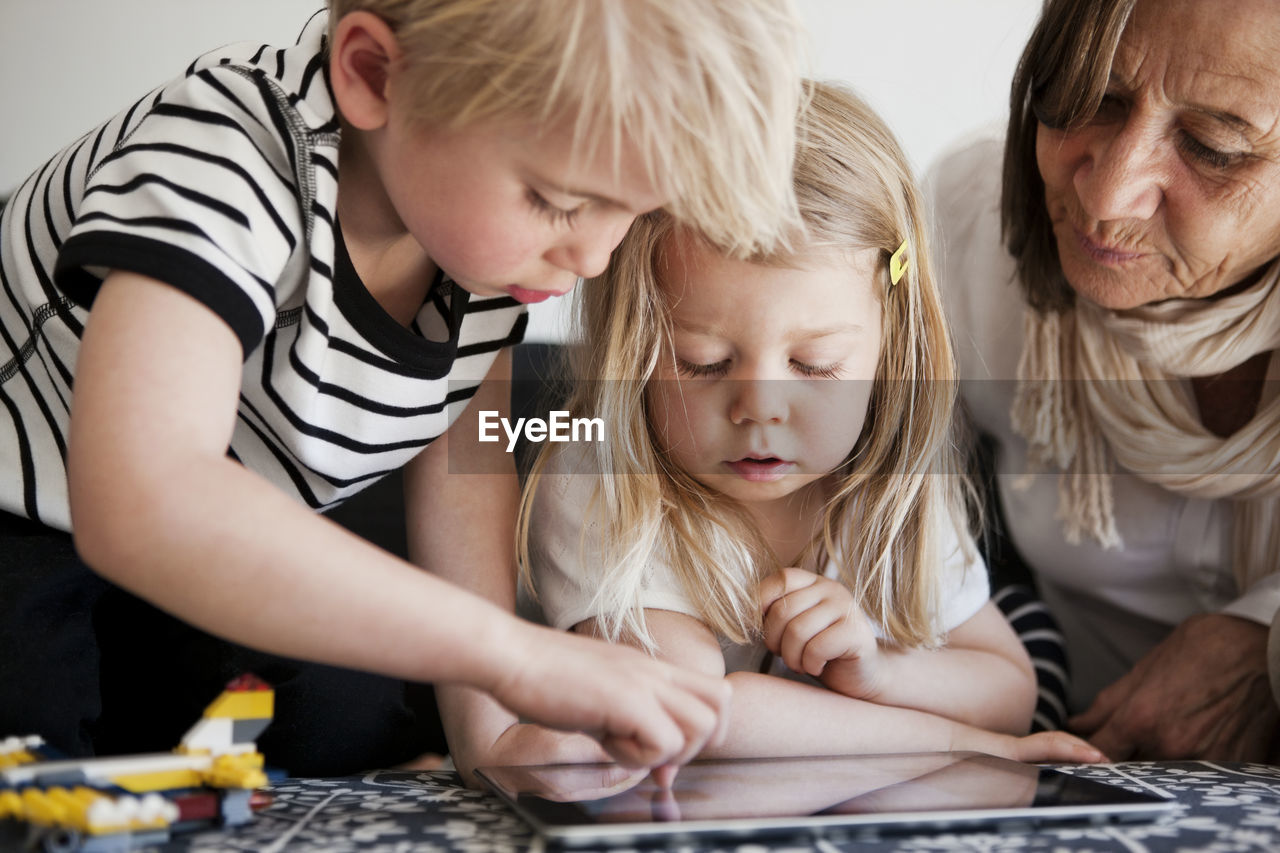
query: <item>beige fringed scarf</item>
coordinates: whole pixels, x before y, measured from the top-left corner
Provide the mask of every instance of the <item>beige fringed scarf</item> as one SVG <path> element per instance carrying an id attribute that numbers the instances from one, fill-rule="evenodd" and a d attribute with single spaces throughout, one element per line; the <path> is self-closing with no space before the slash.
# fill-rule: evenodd
<path id="1" fill-rule="evenodd" d="M 1068 541 L 1075 543 L 1086 533 L 1108 548 L 1123 547 L 1115 523 L 1111 476 L 1116 463 L 1143 479 L 1188 497 L 1234 500 L 1233 565 L 1239 589 L 1245 590 L 1257 579 L 1280 568 L 1280 521 L 1280 397 L 1268 400 L 1265 393 L 1257 415 L 1233 435 L 1223 440 L 1202 427 L 1193 393 L 1184 378 L 1220 374 L 1259 353 L 1280 348 L 1280 265 L 1277 261 L 1254 287 L 1218 300 L 1172 300 L 1117 313 L 1078 299 L 1075 309 L 1045 316 L 1026 310 L 1024 347 L 1018 370 L 1018 386 L 1011 413 L 1014 429 L 1029 441 L 1032 465 L 1042 470 L 1054 467 L 1065 472 L 1059 484 L 1059 514 Z"/>

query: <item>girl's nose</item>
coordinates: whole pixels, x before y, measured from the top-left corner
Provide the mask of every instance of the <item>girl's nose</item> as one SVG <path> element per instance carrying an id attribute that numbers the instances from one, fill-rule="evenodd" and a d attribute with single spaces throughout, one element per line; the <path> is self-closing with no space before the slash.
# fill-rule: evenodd
<path id="1" fill-rule="evenodd" d="M 733 397 L 730 408 L 730 418 L 733 423 L 739 425 L 748 423 L 773 424 L 785 422 L 789 412 L 789 406 L 787 398 L 787 379 L 750 379 L 748 380 L 731 380 L 733 384 L 732 393 Z"/>

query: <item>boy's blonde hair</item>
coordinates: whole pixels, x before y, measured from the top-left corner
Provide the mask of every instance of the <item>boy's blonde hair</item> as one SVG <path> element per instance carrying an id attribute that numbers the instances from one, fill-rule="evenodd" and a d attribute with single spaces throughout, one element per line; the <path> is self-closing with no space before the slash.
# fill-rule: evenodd
<path id="1" fill-rule="evenodd" d="M 798 220 L 791 184 L 795 116 L 802 99 L 803 28 L 789 0 L 331 0 L 330 28 L 347 13 L 366 9 L 386 21 L 397 34 L 421 122 L 455 127 L 486 120 L 518 118 L 540 123 L 573 121 L 576 154 L 590 157 L 598 146 L 609 146 L 617 162 L 625 143 L 635 143 L 644 154 L 648 175 L 671 202 L 667 208 L 680 221 L 689 223 L 735 254 L 771 249 Z"/>
<path id="2" fill-rule="evenodd" d="M 966 529 L 966 489 L 953 439 L 955 368 L 929 250 L 923 202 L 898 144 L 881 120 L 853 93 L 829 84 L 816 84 L 801 126 L 794 180 L 805 230 L 791 241 L 794 249 L 755 256 L 753 262 L 781 266 L 797 265 L 809 252 L 880 249 L 876 278 L 882 309 L 882 343 L 867 419 L 825 511 L 822 536 L 811 543 L 807 556 L 838 555 L 841 578 L 890 643 L 931 647 L 943 639 L 936 620 L 944 525 Z M 568 405 L 574 413 L 604 419 L 607 441 L 587 446 L 598 478 L 591 512 L 604 557 L 596 606 L 605 635 L 653 648 L 638 600 L 644 578 L 655 559 L 670 566 L 712 630 L 741 643 L 761 630 L 754 581 L 780 566 L 742 507 L 676 468 L 661 453 L 646 416 L 644 385 L 654 375 L 662 348 L 672 346 L 665 301 L 656 273 L 676 224 L 659 214 L 641 218 L 616 251 L 609 271 L 579 291 L 583 345 L 574 352 L 576 388 Z M 523 575 L 529 577 L 528 520 L 537 485 L 549 456 L 545 451 L 536 463 L 521 511 L 520 550 Z M 904 278 L 891 286 L 888 259 L 905 240 L 909 262 Z"/>

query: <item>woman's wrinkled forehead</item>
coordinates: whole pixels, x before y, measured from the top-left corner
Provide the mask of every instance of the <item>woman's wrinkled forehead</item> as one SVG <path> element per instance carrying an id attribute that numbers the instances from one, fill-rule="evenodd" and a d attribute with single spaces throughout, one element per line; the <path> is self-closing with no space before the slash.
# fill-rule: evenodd
<path id="1" fill-rule="evenodd" d="M 1117 47 L 1110 74 L 1113 86 L 1127 92 L 1141 91 L 1151 97 L 1180 108 L 1189 108 L 1219 119 L 1252 140 L 1280 139 L 1280 3 L 1275 0 L 1235 0 L 1227 5 L 1218 0 L 1139 0 Z"/>

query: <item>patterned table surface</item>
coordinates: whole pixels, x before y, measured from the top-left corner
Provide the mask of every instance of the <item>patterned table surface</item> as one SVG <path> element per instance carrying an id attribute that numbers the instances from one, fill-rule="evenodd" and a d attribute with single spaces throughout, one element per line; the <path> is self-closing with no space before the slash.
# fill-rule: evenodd
<path id="1" fill-rule="evenodd" d="M 462 788 L 455 773 L 441 771 L 418 773 L 382 771 L 358 777 L 286 780 L 271 787 L 275 802 L 249 825 L 228 832 L 207 832 L 183 837 L 163 849 L 191 853 L 257 853 L 325 851 L 360 853 L 504 853 L 508 851 L 540 851 L 543 847 L 516 816 L 491 794 Z M 1280 851 L 1280 766 L 1202 762 L 1133 763 L 1063 768 L 1072 773 L 1137 790 L 1159 792 L 1176 798 L 1180 808 L 1155 822 L 1124 825 L 1076 826 L 1017 833 L 976 832 L 902 836 L 875 842 L 844 842 L 822 839 L 793 841 L 772 845 L 735 843 L 728 847 L 680 847 L 689 853 L 717 850 L 758 853 L 812 850 L 827 853 L 847 849 L 921 851 L 1154 851 Z"/>

